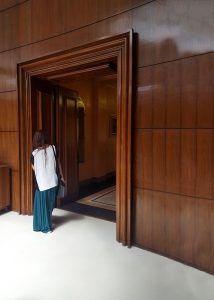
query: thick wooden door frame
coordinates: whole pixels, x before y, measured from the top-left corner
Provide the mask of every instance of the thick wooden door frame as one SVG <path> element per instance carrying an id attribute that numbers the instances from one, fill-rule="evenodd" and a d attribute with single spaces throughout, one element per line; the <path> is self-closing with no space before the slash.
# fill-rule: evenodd
<path id="1" fill-rule="evenodd" d="M 33 202 L 32 195 L 32 171 L 30 161 L 30 154 L 32 150 L 32 134 L 31 97 L 31 81 L 32 77 L 48 78 L 54 75 L 55 78 L 62 73 L 82 72 L 85 68 L 95 69 L 99 66 L 113 61 L 117 61 L 117 82 L 118 86 L 117 93 L 117 123 L 116 178 L 116 232 L 117 240 L 125 245 L 131 246 L 131 128 L 132 106 L 132 55 L 133 35 L 132 30 L 123 34 L 102 39 L 90 44 L 85 45 L 62 52 L 54 54 L 34 60 L 19 64 L 18 69 L 19 107 L 19 119 L 20 133 L 19 137 L 20 153 L 20 214 L 32 214 L 32 206 Z"/>

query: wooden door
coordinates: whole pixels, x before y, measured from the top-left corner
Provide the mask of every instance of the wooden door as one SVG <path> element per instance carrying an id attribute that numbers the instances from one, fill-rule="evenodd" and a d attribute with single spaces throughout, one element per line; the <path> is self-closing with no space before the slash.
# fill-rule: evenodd
<path id="1" fill-rule="evenodd" d="M 56 104 L 55 87 L 48 81 L 42 80 L 36 78 L 32 80 L 32 131 L 33 135 L 35 131 L 40 129 L 44 130 L 47 134 L 48 138 L 48 142 L 52 144 L 56 144 Z"/>
<path id="2" fill-rule="evenodd" d="M 38 78 L 32 78 L 31 87 L 31 98 L 32 120 L 32 136 L 34 135 L 35 131 L 43 129 L 47 134 L 48 141 L 51 145 L 56 143 L 56 124 L 55 120 L 56 110 L 56 105 L 54 93 L 54 86 L 48 81 L 42 80 Z M 33 176 L 33 186 L 32 193 L 34 194 L 36 187 L 36 183 L 35 176 Z"/>
<path id="3" fill-rule="evenodd" d="M 56 145 L 59 150 L 59 154 L 63 173 L 66 183 L 66 198 L 68 201 L 76 199 L 78 195 L 78 171 L 77 148 L 77 116 L 76 105 L 77 93 L 68 89 L 60 87 L 48 81 L 36 78 L 32 80 L 32 127 L 33 135 L 36 130 L 41 129 L 47 133 L 48 137 L 48 141 L 52 144 Z M 58 202 L 59 206 L 60 202 Z"/>
<path id="4" fill-rule="evenodd" d="M 79 191 L 78 182 L 78 173 L 77 136 L 77 93 L 73 91 L 66 88 L 59 87 L 58 92 L 59 99 L 58 112 L 57 126 L 58 130 L 57 139 L 59 143 L 60 157 L 66 182 L 67 196 L 68 200 L 75 200 L 78 196 Z"/>

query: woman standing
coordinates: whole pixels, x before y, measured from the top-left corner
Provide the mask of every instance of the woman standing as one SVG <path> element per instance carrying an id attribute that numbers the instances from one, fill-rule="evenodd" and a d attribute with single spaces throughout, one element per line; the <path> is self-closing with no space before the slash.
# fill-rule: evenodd
<path id="1" fill-rule="evenodd" d="M 35 132 L 33 139 L 33 150 L 31 158 L 32 163 L 32 167 L 35 173 L 36 181 L 37 185 L 34 197 L 33 222 L 33 231 L 40 231 L 45 233 L 52 232 L 52 212 L 54 208 L 58 187 L 57 164 L 55 157 L 57 157 L 56 152 L 55 146 L 48 144 L 46 135 L 44 131 L 40 130 Z M 61 170 L 61 167 L 59 167 L 60 179 L 64 181 Z"/>

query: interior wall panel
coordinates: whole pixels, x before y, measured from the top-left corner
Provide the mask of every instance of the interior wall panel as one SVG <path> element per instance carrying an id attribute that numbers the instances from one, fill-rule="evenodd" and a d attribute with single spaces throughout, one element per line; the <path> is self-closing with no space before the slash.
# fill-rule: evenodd
<path id="1" fill-rule="evenodd" d="M 133 10 L 133 30 L 139 34 L 138 53 L 138 66 L 144 66 L 156 64 L 163 62 L 170 61 L 184 57 L 210 52 L 214 50 L 214 33 L 212 29 L 213 25 L 213 18 L 214 2 L 211 0 L 206 1 L 196 0 L 177 0 L 157 0 L 149 3 L 145 6 L 139 7 Z"/>
<path id="2" fill-rule="evenodd" d="M 213 80 L 214 73 L 213 69 L 214 65 L 214 54 L 212 53 L 213 54 L 209 54 L 198 57 L 198 66 L 197 95 L 197 127 L 200 128 L 213 128 L 214 124 L 214 104 L 213 97 L 214 93 Z"/>
<path id="3" fill-rule="evenodd" d="M 197 134 L 195 129 L 187 129 L 181 131 L 181 137 L 180 156 L 181 154 L 180 162 L 181 172 L 180 170 L 181 184 L 181 188 L 180 193 L 184 195 L 190 195 L 194 197 L 195 196 L 196 184 L 196 161 L 197 155 L 196 153 L 197 149 L 196 140 Z"/>
<path id="4" fill-rule="evenodd" d="M 1 30 L 0 39 L 0 52 L 14 48 L 28 43 L 31 42 L 31 38 L 29 32 L 31 24 L 31 20 L 30 5 L 31 3 L 32 2 L 28 1 L 13 8 L 0 12 L 0 23 L 4 29 L 5 30 Z"/>
<path id="5" fill-rule="evenodd" d="M 11 9 L 16 5 L 20 4 L 26 1 L 27 0 L 1 0 L 0 3 L 0 12 L 6 9 Z"/>
<path id="6" fill-rule="evenodd" d="M 169 242 L 167 239 L 165 227 L 166 227 L 165 218 L 166 220 L 166 210 L 165 208 L 166 202 L 164 193 L 158 192 L 155 193 L 155 197 L 153 197 L 154 192 L 150 191 L 147 191 L 147 195 L 149 195 L 152 200 L 152 213 L 150 218 L 150 220 L 152 216 L 152 225 L 151 223 L 151 219 L 147 225 L 148 226 L 152 228 L 152 249 L 157 249 L 157 251 L 162 252 L 166 252 L 166 247 Z"/>
<path id="7" fill-rule="evenodd" d="M 214 88 L 212 82 L 213 76 L 214 54 L 212 53 L 202 55 L 189 58 L 185 58 L 177 61 L 169 62 L 158 65 L 142 68 L 138 68 L 137 97 L 135 104 L 136 108 L 136 119 L 134 124 L 135 128 L 213 128 L 214 124 L 214 109 L 213 98 Z"/>
<path id="8" fill-rule="evenodd" d="M 179 258 L 180 236 L 180 218 L 181 214 L 180 209 L 180 204 L 181 198 L 179 195 L 166 193 L 164 196 L 166 201 L 164 217 L 165 217 L 165 250 L 168 255 L 172 257 Z M 155 198 L 156 197 L 156 193 L 154 191 L 153 197 Z M 156 228 L 152 229 L 156 231 Z"/>
<path id="9" fill-rule="evenodd" d="M 213 270 L 214 264 L 212 259 L 211 258 L 213 254 L 213 228 L 214 210 L 213 201 L 203 199 L 199 199 L 197 200 L 196 209 L 196 214 L 195 219 L 196 217 L 195 228 L 196 232 L 195 239 L 195 261 L 199 267 L 204 268 L 209 271 L 213 272 Z"/>
<path id="10" fill-rule="evenodd" d="M 31 0 L 13 8 L 0 13 L 0 23 L 4 28 L 8 28 L 4 34 L 0 37 L 1 50 L 5 50 L 29 43 L 33 43 L 42 39 L 46 39 L 96 22 L 103 19 L 133 8 L 132 12 L 133 16 L 133 30 L 139 34 L 139 66 L 150 65 L 187 56 L 199 54 L 213 50 L 214 46 L 210 41 L 213 40 L 213 33 L 210 29 L 210 22 L 212 22 L 212 14 L 206 15 L 207 23 L 203 24 L 203 39 L 198 40 L 197 29 L 200 33 L 200 28 L 198 24 L 203 21 L 204 17 L 202 6 L 206 5 L 207 11 L 212 11 L 214 7 L 213 1 L 207 1 L 205 5 L 201 0 L 177 1 L 162 0 L 140 2 L 140 4 L 148 4 L 139 6 L 138 1 L 116 1 L 119 5 L 115 5 L 115 1 L 94 1 L 89 2 L 90 9 L 80 7 L 86 2 L 82 1 L 70 1 L 48 0 L 44 1 L 40 0 Z M 19 10 L 23 21 L 16 27 L 11 27 L 10 20 L 15 10 Z M 195 25 L 191 17 L 194 12 L 197 16 L 198 21 Z M 87 13 L 87 17 L 83 18 L 81 14 Z M 18 22 L 15 15 L 12 22 Z M 75 18 L 70 18 L 71 11 Z M 177 19 L 181 20 L 178 26 Z M 18 30 L 21 25 L 22 30 Z M 197 46 L 193 48 L 192 44 Z M 64 18 L 60 17 L 64 14 Z M 164 18 L 165 22 L 161 22 Z M 31 27 L 31 32 L 28 31 Z M 48 22 L 46 17 L 48 15 Z"/>
<path id="11" fill-rule="evenodd" d="M 70 31 L 77 30 L 113 16 L 130 10 L 134 7 L 138 6 L 140 4 L 127 0 L 110 1 L 108 0 L 93 0 L 87 1 L 81 0 L 77 1 L 73 0 L 68 1 L 66 0 L 32 0 L 0 13 L 0 23 L 6 30 L 0 36 L 0 51 L 3 51 L 22 46 L 29 43 L 33 43 L 63 34 Z M 148 2 L 148 0 L 140 3 L 144 4 Z"/>
<path id="12" fill-rule="evenodd" d="M 5 132 L 0 132 L 0 146 L 1 144 L 0 151 L 0 163 L 8 165 L 13 171 L 18 171 L 19 169 L 19 153 L 18 149 L 19 141 L 19 136 L 18 132 L 9 132 L 3 131 Z"/>
<path id="13" fill-rule="evenodd" d="M 214 205 L 213 200 L 201 199 L 152 191 L 141 189 L 134 189 L 134 198 L 136 219 L 134 219 L 134 240 L 136 244 L 146 249 L 153 250 L 160 253 L 177 259 L 183 261 L 212 273 L 214 265 L 212 257 L 214 243 L 213 242 L 214 228 L 212 225 L 214 216 Z"/>
<path id="14" fill-rule="evenodd" d="M 158 65 L 153 67 L 154 68 L 148 68 L 152 74 L 153 81 L 149 83 L 149 87 L 151 87 L 152 91 L 152 104 L 153 102 L 152 113 L 153 118 L 152 127 L 155 128 L 164 128 L 166 125 L 166 116 L 167 112 L 166 107 L 167 96 L 169 99 L 169 95 L 167 95 L 167 85 L 166 70 L 166 66 L 167 65 L 163 64 L 162 65 Z"/>
<path id="15" fill-rule="evenodd" d="M 159 83 L 154 84 L 153 77 L 153 69 L 149 67 L 150 68 L 143 68 L 139 69 L 138 73 L 137 92 L 137 96 L 134 103 L 135 107 L 135 113 L 134 124 L 135 128 L 152 128 L 153 124 L 153 94 L 152 90 L 157 88 L 158 90 L 159 88 Z M 162 98 L 157 99 L 162 107 Z"/>
<path id="16" fill-rule="evenodd" d="M 0 131 L 17 131 L 18 133 L 18 110 L 17 93 L 13 91 L 13 92 L 0 93 Z"/>
<path id="17" fill-rule="evenodd" d="M 165 130 L 159 129 L 153 131 L 153 144 L 152 155 L 153 165 L 152 163 L 153 169 L 153 189 L 158 191 L 165 191 L 166 189 L 166 134 Z"/>
<path id="18" fill-rule="evenodd" d="M 180 90 L 181 98 L 181 127 L 184 128 L 196 128 L 197 112 L 197 107 L 196 102 L 197 104 L 198 78 L 198 65 L 199 61 L 196 57 L 191 57 L 193 58 L 184 59 L 180 60 L 180 74 L 181 92 Z"/>
<path id="19" fill-rule="evenodd" d="M 166 131 L 166 166 L 166 191 L 171 193 L 180 194 L 180 190 L 181 166 L 181 155 L 180 151 L 181 141 L 181 133 L 179 129 L 169 129 L 167 130 Z"/>
<path id="20" fill-rule="evenodd" d="M 0 80 L 0 92 L 11 91 L 12 91 L 16 90 L 17 86 L 17 79 L 16 81 L 17 75 L 17 63 L 16 65 L 17 59 L 16 50 L 12 50 L 14 51 L 9 51 L 1 53 L 0 54 Z"/>
<path id="21" fill-rule="evenodd" d="M 213 150 L 214 145 L 213 140 L 214 133 L 212 129 L 136 129 L 134 135 L 134 147 L 133 162 L 135 171 L 134 176 L 134 186 L 138 188 L 143 188 L 158 191 L 201 198 L 214 199 L 213 195 L 214 185 L 214 178 L 213 165 L 214 167 Z"/>
<path id="22" fill-rule="evenodd" d="M 128 0 L 111 1 L 107 0 L 94 0 L 86 1 L 82 0 L 78 1 L 54 0 L 45 0 L 47 1 L 39 0 L 32 2 L 32 9 L 33 13 L 32 20 L 32 37 L 34 41 L 37 41 L 55 35 L 60 34 L 64 32 L 69 31 L 83 27 L 120 13 L 124 11 L 132 8 L 132 1 Z M 44 23 L 46 23 L 46 28 L 42 28 Z M 47 13 L 49 17 L 47 23 Z M 72 12 L 72 18 L 70 17 Z"/>
<path id="23" fill-rule="evenodd" d="M 68 33 L 36 43 L 24 46 L 20 48 L 0 53 L 0 69 L 2 72 L 4 80 L 0 80 L 0 92 L 3 91 L 13 90 L 17 88 L 17 64 L 20 63 L 47 55 L 66 50 L 92 42 L 105 36 L 117 34 L 127 31 L 131 28 L 131 16 L 130 12 L 125 12 L 122 16 L 117 16 L 101 21 L 97 24 Z"/>
<path id="24" fill-rule="evenodd" d="M 12 210 L 19 212 L 20 212 L 20 173 L 17 171 L 12 171 L 12 181 L 11 198 Z"/>
<path id="25" fill-rule="evenodd" d="M 132 13 L 130 10 L 119 15 L 114 16 L 105 20 L 99 22 L 88 27 L 89 39 L 89 41 L 93 41 L 109 35 L 114 35 L 131 30 L 132 26 Z"/>
<path id="26" fill-rule="evenodd" d="M 17 64 L 95 41 L 107 36 L 124 32 L 134 28 L 136 42 L 134 52 L 137 56 L 134 72 L 137 76 L 137 86 L 133 88 L 136 96 L 133 100 L 134 113 L 133 118 L 133 198 L 134 213 L 133 218 L 133 242 L 140 246 L 172 257 L 210 272 L 214 272 L 214 263 L 212 258 L 214 249 L 214 234 L 213 230 L 214 210 L 214 170 L 213 149 L 214 145 L 213 132 L 214 124 L 213 83 L 214 34 L 212 29 L 214 5 L 212 0 L 203 1 L 199 0 L 124 0 L 92 0 L 88 1 L 46 0 L 29 0 L 11 8 L 8 7 L 23 1 L 6 0 L 0 2 L 0 28 L 5 29 L 0 32 L 0 161 L 12 167 L 12 198 L 14 210 L 19 211 L 19 145 L 17 84 Z"/>
<path id="27" fill-rule="evenodd" d="M 214 181 L 214 163 L 213 159 L 214 135 L 214 115 L 213 98 L 214 90 L 212 82 L 213 78 L 213 45 L 209 42 L 209 54 L 205 49 L 212 35 L 206 26 L 203 26 L 204 33 L 203 37 L 204 45 L 198 39 L 200 30 L 195 23 L 197 30 L 194 35 L 193 25 L 189 15 L 189 24 L 185 18 L 188 14 L 187 7 L 191 13 L 201 19 L 203 15 L 199 13 L 203 1 L 194 1 L 195 8 L 192 1 L 183 2 L 183 7 L 176 1 L 157 1 L 149 3 L 151 9 L 145 10 L 141 7 L 134 10 L 133 19 L 134 28 L 139 32 L 138 55 L 137 98 L 135 103 L 134 142 L 133 156 L 135 193 L 134 194 L 135 212 L 133 240 L 139 245 L 146 248 L 161 252 L 212 273 L 214 272 L 212 256 L 214 249 L 213 239 Z M 188 28 L 191 33 L 188 40 L 178 40 L 179 34 L 169 39 L 167 35 L 172 36 L 176 15 L 180 21 L 179 26 Z M 213 1 L 207 1 L 203 6 L 204 11 L 214 10 Z M 148 237 L 148 230 L 144 231 L 143 226 L 152 227 L 152 239 Z M 168 24 L 167 30 L 159 23 L 161 15 L 162 20 L 167 20 L 164 25 Z M 207 25 L 212 21 L 207 13 Z M 193 51 L 181 51 L 190 46 Z M 149 224 L 143 224 L 144 217 Z M 155 18 L 156 13 L 160 15 Z M 163 234 L 162 238 L 157 237 Z"/>
<path id="28" fill-rule="evenodd" d="M 133 161 L 135 173 L 134 174 L 134 183 L 136 187 L 143 187 L 147 189 L 152 189 L 153 187 L 153 161 L 152 157 L 153 149 L 153 141 L 152 130 L 146 129 L 144 130 L 137 130 L 135 131 L 134 142 L 135 140 L 134 150 Z"/>
<path id="29" fill-rule="evenodd" d="M 166 88 L 166 96 L 165 94 L 166 102 L 166 127 L 169 128 L 180 128 L 181 126 L 181 97 L 180 92 L 181 92 L 180 71 L 180 62 L 179 60 L 172 63 L 170 63 L 166 64 L 166 80 L 165 78 L 166 82 L 165 84 Z"/>
<path id="30" fill-rule="evenodd" d="M 153 201 L 153 192 L 148 190 L 142 189 L 135 189 L 133 195 L 134 193 L 134 208 L 135 206 L 134 213 L 135 217 L 133 220 L 133 241 L 139 245 L 151 249 L 153 248 L 152 237 L 152 232 L 151 219 L 153 211 L 152 207 Z M 163 246 L 162 242 L 159 246 Z"/>
<path id="31" fill-rule="evenodd" d="M 179 252 L 179 256 L 182 260 L 187 261 L 191 264 L 193 265 L 196 263 L 195 258 L 195 251 L 196 253 L 195 246 L 195 241 L 192 237 L 196 235 L 195 217 L 196 215 L 196 202 L 197 200 L 193 197 L 182 197 L 182 199 L 180 202 L 180 239 Z"/>
<path id="32" fill-rule="evenodd" d="M 0 163 L 5 164 L 10 167 L 11 171 L 11 199 L 12 209 L 16 211 L 19 211 L 20 196 L 20 184 L 19 179 L 20 181 L 19 166 L 19 136 L 18 132 L 2 132 L 1 130 L 0 135 Z"/>
<path id="33" fill-rule="evenodd" d="M 196 174 L 197 172 L 196 181 L 196 196 L 198 197 L 212 199 L 214 200 L 213 194 L 214 176 L 213 172 L 214 170 L 213 166 L 214 166 L 213 162 L 214 158 L 213 155 L 214 151 L 213 144 L 214 129 L 198 129 L 197 132 L 197 142 L 196 140 L 197 146 L 197 151 L 196 156 L 197 154 L 196 163 Z"/>

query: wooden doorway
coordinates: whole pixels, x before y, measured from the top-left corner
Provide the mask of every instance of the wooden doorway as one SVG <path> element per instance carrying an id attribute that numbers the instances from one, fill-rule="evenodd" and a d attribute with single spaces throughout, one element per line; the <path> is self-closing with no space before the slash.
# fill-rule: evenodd
<path id="1" fill-rule="evenodd" d="M 78 122 L 79 127 L 78 142 L 78 171 L 79 194 L 74 203 L 68 198 L 62 199 L 63 209 L 96 217 L 112 221 L 116 221 L 116 144 L 117 134 L 116 130 L 117 112 L 117 64 L 112 62 L 105 70 L 94 70 L 90 72 L 76 76 L 70 76 L 62 77 L 55 81 L 58 85 L 74 90 L 78 93 Z"/>
<path id="2" fill-rule="evenodd" d="M 118 116 L 117 123 L 117 133 L 116 184 L 116 226 L 117 240 L 125 245 L 131 245 L 131 130 L 132 86 L 132 32 L 130 32 L 107 38 L 98 41 L 91 44 L 82 46 L 65 52 L 56 54 L 38 59 L 18 65 L 19 103 L 20 137 L 20 179 L 21 184 L 20 189 L 21 193 L 20 198 L 20 213 L 25 214 L 32 214 L 32 173 L 29 159 L 32 148 L 32 112 L 31 89 L 33 78 L 38 77 L 45 79 L 57 78 L 66 74 L 77 74 L 84 73 L 93 69 L 105 68 L 112 60 L 116 60 L 118 69 L 118 84 L 117 107 Z"/>
<path id="3" fill-rule="evenodd" d="M 77 151 L 77 121 L 76 123 L 77 115 L 77 110 L 76 108 L 78 95 L 75 91 L 59 86 L 48 80 L 43 80 L 37 77 L 33 77 L 31 81 L 31 102 L 32 136 L 36 130 L 43 129 L 47 134 L 49 143 L 56 145 L 59 152 L 60 159 L 64 176 L 66 182 L 65 193 L 68 198 L 75 199 L 78 195 L 78 182 Z"/>

